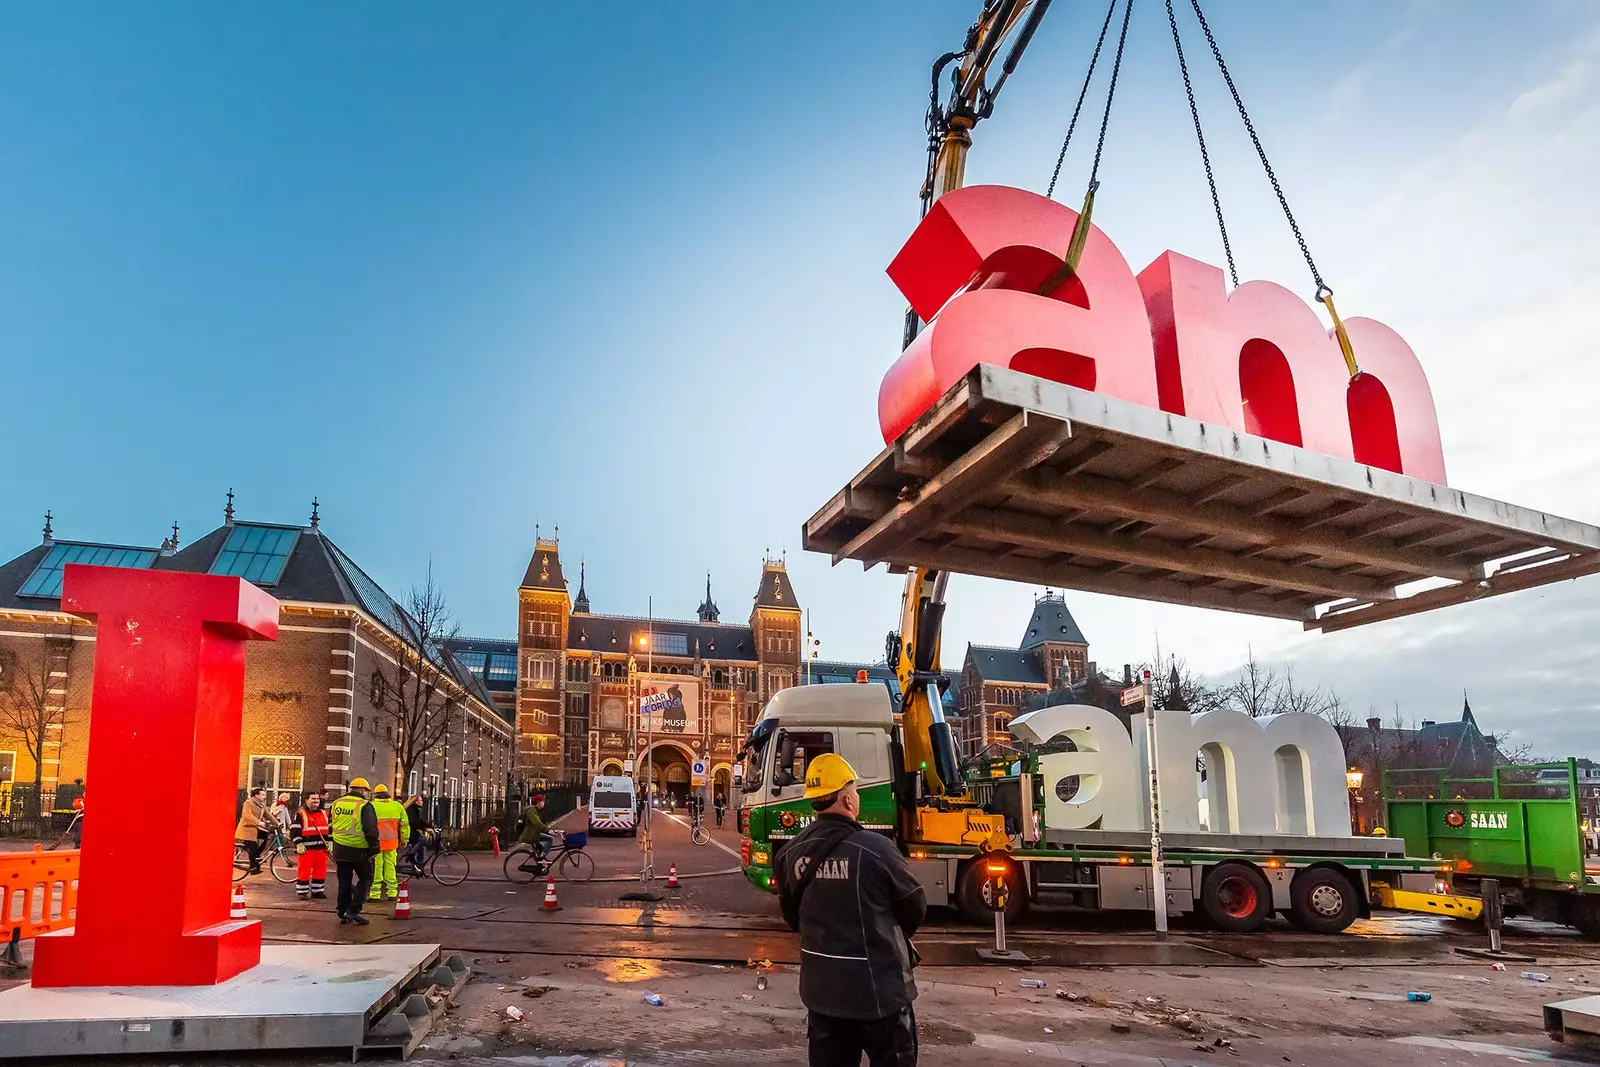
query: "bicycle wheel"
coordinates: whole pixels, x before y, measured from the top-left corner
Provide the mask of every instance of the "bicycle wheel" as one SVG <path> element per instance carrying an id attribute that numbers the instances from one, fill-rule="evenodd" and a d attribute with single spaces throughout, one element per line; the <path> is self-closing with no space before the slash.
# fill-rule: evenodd
<path id="1" fill-rule="evenodd" d="M 709 831 L 705 828 L 703 824 L 697 824 L 693 829 L 691 835 L 691 839 L 694 844 L 698 846 L 702 846 L 708 844 L 711 839 Z"/>
<path id="2" fill-rule="evenodd" d="M 272 851 L 268 863 L 268 869 L 274 879 L 283 884 L 293 884 L 296 880 L 298 857 L 293 850 L 280 850 Z"/>
<path id="3" fill-rule="evenodd" d="M 452 886 L 457 885 L 466 880 L 470 872 L 470 860 L 465 854 L 451 849 L 442 849 L 432 856 L 427 869 L 430 876 L 441 885 Z"/>
<path id="4" fill-rule="evenodd" d="M 250 855 L 248 848 L 240 844 L 236 844 L 233 859 L 234 868 L 233 881 L 243 881 L 249 873 Z"/>
<path id="5" fill-rule="evenodd" d="M 558 865 L 558 877 L 565 881 L 578 882 L 586 882 L 593 878 L 596 869 L 594 861 L 585 851 L 567 851 L 562 857 Z"/>
<path id="6" fill-rule="evenodd" d="M 531 847 L 524 845 L 519 845 L 507 852 L 503 865 L 505 876 L 509 881 L 519 884 L 528 884 L 543 876 L 537 869 L 536 857 Z"/>

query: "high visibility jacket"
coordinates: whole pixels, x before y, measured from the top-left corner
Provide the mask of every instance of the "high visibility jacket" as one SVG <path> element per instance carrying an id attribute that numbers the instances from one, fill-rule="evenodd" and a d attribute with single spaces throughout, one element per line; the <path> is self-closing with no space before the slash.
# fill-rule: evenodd
<path id="1" fill-rule="evenodd" d="M 330 805 L 329 818 L 331 837 L 335 845 L 345 849 L 364 851 L 376 849 L 378 842 L 375 816 L 368 801 L 355 794 L 347 794 Z"/>
<path id="2" fill-rule="evenodd" d="M 294 841 L 305 846 L 307 850 L 326 851 L 330 830 L 328 813 L 320 808 L 313 810 L 303 807 L 296 811 L 291 826 L 291 833 Z"/>
<path id="3" fill-rule="evenodd" d="M 379 849 L 383 851 L 393 851 L 410 840 L 409 823 L 404 806 L 392 798 L 379 798 L 371 802 L 377 820 Z"/>

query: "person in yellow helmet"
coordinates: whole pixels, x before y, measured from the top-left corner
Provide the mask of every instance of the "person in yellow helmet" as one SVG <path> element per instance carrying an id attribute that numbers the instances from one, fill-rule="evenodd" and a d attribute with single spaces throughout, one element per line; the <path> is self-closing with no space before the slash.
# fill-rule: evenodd
<path id="1" fill-rule="evenodd" d="M 860 810 L 856 772 L 844 757 L 828 752 L 812 759 L 806 771 L 804 796 L 817 817 L 775 855 L 774 866 L 783 918 L 800 936 L 800 996 L 808 1012 L 809 1063 L 814 1067 L 860 1063 L 863 1054 L 873 1066 L 911 1067 L 917 1060 L 917 1032 L 912 1006 L 916 993 L 910 939 L 926 916 L 926 895 L 904 856 L 887 836 L 864 829 L 856 820 Z"/>
<path id="2" fill-rule="evenodd" d="M 373 791 L 371 807 L 375 814 L 378 830 L 378 851 L 375 857 L 373 877 L 367 900 L 376 900 L 385 895 L 391 900 L 398 896 L 397 863 L 399 851 L 409 840 L 409 822 L 404 806 L 394 799 L 385 784 L 379 784 Z"/>
<path id="3" fill-rule="evenodd" d="M 378 830 L 376 813 L 367 798 L 370 787 L 364 778 L 357 777 L 350 782 L 346 794 L 329 806 L 330 833 L 337 872 L 338 890 L 336 905 L 341 924 L 368 925 L 368 920 L 360 914 L 371 885 L 374 855 L 378 852 Z"/>

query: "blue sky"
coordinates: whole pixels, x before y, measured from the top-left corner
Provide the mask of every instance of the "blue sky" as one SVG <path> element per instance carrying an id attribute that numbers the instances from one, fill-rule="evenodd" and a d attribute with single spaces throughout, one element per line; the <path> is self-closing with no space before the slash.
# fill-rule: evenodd
<path id="1" fill-rule="evenodd" d="M 570 574 L 586 555 L 596 611 L 691 613 L 708 570 L 727 619 L 746 613 L 764 550 L 784 551 L 829 657 L 871 659 L 898 611 L 899 580 L 799 554 L 799 524 L 874 453 L 876 382 L 897 353 L 902 302 L 882 271 L 915 222 L 929 63 L 961 40 L 977 0 L 896 3 L 535 5 L 289 4 L 243 11 L 216 4 L 9 4 L 0 44 L 0 323 L 9 398 L 3 499 L 7 556 L 35 543 L 46 507 L 63 537 L 155 544 L 175 518 L 189 540 L 217 524 L 229 485 L 245 518 L 302 522 L 319 494 L 328 533 L 394 592 L 434 566 L 466 631 L 508 636 L 536 522 L 559 525 Z M 1516 5 L 1378 0 L 1319 5 L 1211 2 L 1211 20 L 1342 310 L 1383 319 L 1408 337 L 1431 373 L 1455 485 L 1581 519 L 1600 520 L 1582 392 L 1548 387 L 1587 370 L 1583 302 L 1592 291 L 1599 11 L 1581 0 Z M 1441 632 L 1491 642 L 1513 625 L 1500 610 L 1464 614 L 1444 625 L 1307 641 L 1288 625 L 1076 595 L 1073 605 L 1101 663 L 1142 658 L 1158 634 L 1206 671 L 1227 672 L 1249 649 L 1312 666 L 1358 705 L 1402 702 L 1413 716 L 1450 714 L 1463 684 L 1505 694 L 1473 699 L 1480 718 L 1570 749 L 1587 661 L 1540 645 L 1516 657 L 1561 714 L 1529 721 L 1517 705 L 1528 693 L 1486 667 L 1468 678 Z M 1221 260 L 1161 5 L 1137 5 L 1095 216 L 1137 268 L 1166 248 Z M 1043 190 L 1103 7 L 1058 1 L 974 149 L 968 178 Z M 1186 39 L 1243 275 L 1310 286 L 1195 31 Z M 956 584 L 946 646 L 1016 641 L 1034 590 L 967 579 Z M 1507 403 L 1542 412 L 1524 436 L 1485 433 Z M 1062 188 L 1081 196 L 1088 141 L 1069 158 Z M 1558 594 L 1586 613 L 1600 596 L 1575 586 Z M 1385 658 L 1417 641 L 1423 661 Z"/>

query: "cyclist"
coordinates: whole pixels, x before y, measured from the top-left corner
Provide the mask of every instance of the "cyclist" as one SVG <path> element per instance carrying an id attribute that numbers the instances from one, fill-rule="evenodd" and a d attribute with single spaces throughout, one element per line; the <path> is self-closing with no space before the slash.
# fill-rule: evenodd
<path id="1" fill-rule="evenodd" d="M 408 800 L 405 807 L 411 842 L 407 861 L 412 869 L 420 871 L 425 863 L 427 856 L 427 832 L 433 828 L 424 811 L 421 796 L 413 795 Z"/>
<path id="2" fill-rule="evenodd" d="M 538 855 L 542 857 L 553 847 L 554 837 L 540 815 L 546 800 L 544 794 L 534 794 L 531 805 L 522 814 L 522 827 L 518 840 L 533 846 Z"/>

